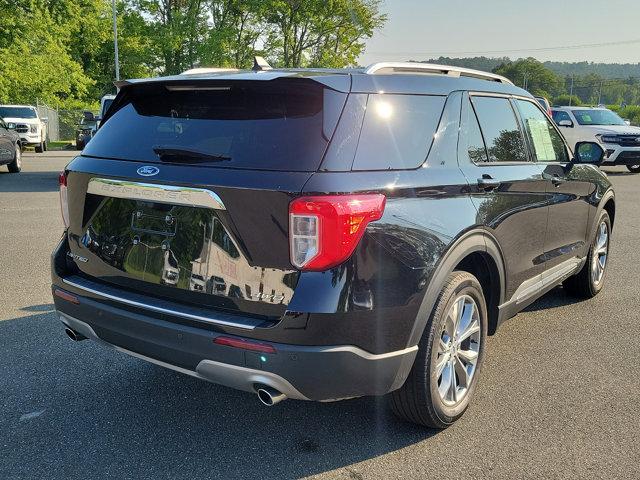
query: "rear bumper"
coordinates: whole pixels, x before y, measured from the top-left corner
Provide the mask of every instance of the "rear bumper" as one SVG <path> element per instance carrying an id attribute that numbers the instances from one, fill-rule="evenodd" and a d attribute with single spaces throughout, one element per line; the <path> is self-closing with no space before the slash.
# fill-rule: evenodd
<path id="1" fill-rule="evenodd" d="M 88 338 L 134 356 L 174 370 L 216 383 L 241 390 L 255 392 L 258 386 L 268 385 L 295 399 L 324 401 L 369 395 L 382 395 L 400 387 L 406 378 L 417 353 L 417 346 L 400 351 L 376 355 L 350 345 L 330 346 L 305 346 L 271 343 L 277 353 L 260 353 L 214 343 L 214 339 L 221 334 L 209 330 L 183 325 L 99 303 L 89 298 L 79 297 L 79 305 L 54 296 L 58 317 L 67 326 Z"/>

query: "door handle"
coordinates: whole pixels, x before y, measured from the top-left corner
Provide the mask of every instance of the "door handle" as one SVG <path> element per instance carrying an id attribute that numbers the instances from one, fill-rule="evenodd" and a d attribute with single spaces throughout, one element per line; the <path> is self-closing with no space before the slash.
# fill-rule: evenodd
<path id="1" fill-rule="evenodd" d="M 556 174 L 552 174 L 552 175 L 547 174 L 545 177 L 550 180 L 553 185 L 557 187 L 564 183 L 565 183 L 565 179 Z"/>
<path id="2" fill-rule="evenodd" d="M 478 187 L 482 190 L 486 191 L 490 191 L 494 190 L 500 186 L 501 182 L 497 179 L 493 179 L 490 175 L 483 174 L 482 178 L 478 178 L 477 181 Z"/>

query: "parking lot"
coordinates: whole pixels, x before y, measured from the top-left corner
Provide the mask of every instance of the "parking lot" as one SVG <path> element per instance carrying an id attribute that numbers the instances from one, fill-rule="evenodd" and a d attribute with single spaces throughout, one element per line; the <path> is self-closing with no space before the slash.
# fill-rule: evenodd
<path id="1" fill-rule="evenodd" d="M 290 400 L 268 409 L 253 395 L 196 380 L 88 342 L 71 343 L 54 313 L 50 291 L 49 256 L 62 232 L 58 200 L 57 175 L 75 152 L 52 152 L 45 155 L 25 154 L 23 172 L 15 175 L 0 167 L 0 256 L 3 274 L 0 280 L 0 478 L 157 478 L 292 478 L 310 476 L 351 479 L 416 477 L 430 478 L 640 478 L 637 404 L 640 360 L 640 175 L 630 175 L 625 168 L 606 169 L 618 192 L 612 256 L 605 291 L 595 299 L 577 303 L 557 288 L 506 324 L 488 341 L 486 361 L 476 397 L 465 416 L 446 431 L 436 432 L 397 422 L 387 411 L 384 399 L 365 398 L 335 403 L 312 403 Z"/>

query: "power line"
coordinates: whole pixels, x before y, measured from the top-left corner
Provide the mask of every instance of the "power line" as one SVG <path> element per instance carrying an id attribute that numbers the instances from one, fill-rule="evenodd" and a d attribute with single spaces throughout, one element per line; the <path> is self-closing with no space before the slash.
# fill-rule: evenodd
<path id="1" fill-rule="evenodd" d="M 640 39 L 633 39 L 631 40 L 626 40 L 598 43 L 571 45 L 548 47 L 527 48 L 499 50 L 474 51 L 428 52 L 403 51 L 387 52 L 381 52 L 369 51 L 368 54 L 381 55 L 410 55 L 433 56 L 468 55 L 485 55 L 502 54 L 526 52 L 542 52 L 551 51 L 570 50 L 588 48 L 598 48 L 602 47 L 626 45 L 636 44 L 640 44 Z"/>
<path id="2" fill-rule="evenodd" d="M 581 75 L 577 74 L 560 74 L 556 73 L 557 76 L 562 77 L 562 79 L 567 80 L 571 78 L 572 76 L 576 78 L 575 84 L 581 87 L 587 87 L 600 84 L 601 82 L 605 85 L 622 85 L 632 87 L 639 87 L 640 84 L 632 84 L 626 83 L 630 80 L 640 80 L 640 77 L 635 77 L 633 76 L 621 78 L 609 78 L 596 74 L 599 78 L 587 80 L 580 77 L 584 77 L 590 74 Z"/>

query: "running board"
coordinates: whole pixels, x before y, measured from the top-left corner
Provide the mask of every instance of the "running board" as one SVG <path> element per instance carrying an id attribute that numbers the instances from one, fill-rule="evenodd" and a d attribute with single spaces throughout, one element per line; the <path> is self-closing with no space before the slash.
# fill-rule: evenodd
<path id="1" fill-rule="evenodd" d="M 582 259 L 574 258 L 561 263 L 542 273 L 537 280 L 528 285 L 529 281 L 525 281 L 514 294 L 511 301 L 515 300 L 516 306 L 524 302 L 550 286 L 559 283 L 565 278 L 578 271 L 582 263 Z"/>

